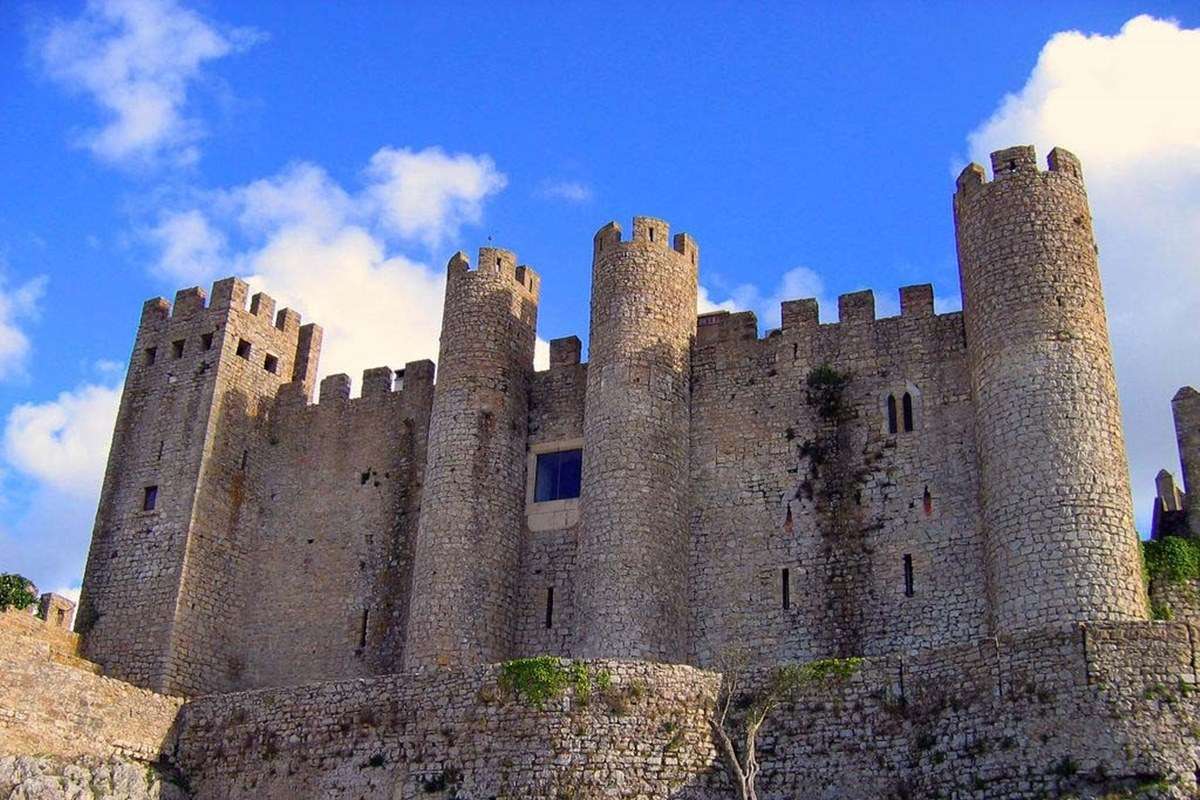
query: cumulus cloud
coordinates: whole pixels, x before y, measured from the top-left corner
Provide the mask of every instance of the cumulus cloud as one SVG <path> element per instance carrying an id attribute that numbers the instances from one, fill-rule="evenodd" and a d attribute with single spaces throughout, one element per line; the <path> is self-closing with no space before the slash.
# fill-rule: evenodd
<path id="1" fill-rule="evenodd" d="M 163 214 L 157 225 L 148 232 L 147 237 L 160 248 L 161 253 L 156 265 L 156 271 L 163 277 L 173 281 L 184 282 L 207 281 L 217 274 L 224 265 L 226 243 L 224 235 L 212 227 L 206 216 L 196 209 L 183 212 Z"/>
<path id="2" fill-rule="evenodd" d="M 6 289 L 4 281 L 0 277 L 0 381 L 22 374 L 30 348 L 30 341 L 21 324 L 36 316 L 39 302 L 44 292 L 47 280 L 46 276 L 40 276 L 11 289 Z"/>
<path id="3" fill-rule="evenodd" d="M 77 497 L 93 497 L 97 494 L 103 473 L 120 397 L 120 387 L 89 384 L 60 394 L 52 401 L 16 405 L 9 413 L 4 428 L 3 450 L 6 463 L 43 484 Z"/>
<path id="4" fill-rule="evenodd" d="M 1046 43 L 1024 87 L 1003 99 L 996 111 L 968 136 L 969 156 L 986 165 L 990 151 L 1015 144 L 1034 143 L 1042 157 L 1057 144 L 1081 157 L 1094 216 L 1139 519 L 1146 527 L 1157 469 L 1177 463 L 1169 401 L 1180 385 L 1200 383 L 1200 349 L 1195 347 L 1195 314 L 1200 302 L 1200 106 L 1200 29 L 1185 29 L 1174 22 L 1141 16 L 1131 19 L 1114 35 L 1059 32 Z"/>
<path id="5" fill-rule="evenodd" d="M 34 580 L 39 586 L 70 595 L 69 589 L 79 585 L 120 397 L 119 385 L 85 384 L 45 402 L 18 405 L 10 411 L 5 422 L 2 445 L 4 463 L 12 474 L 8 482 L 22 481 L 30 500 L 19 513 L 8 513 L 0 524 L 0 563 Z"/>
<path id="6" fill-rule="evenodd" d="M 192 163 L 200 156 L 196 143 L 203 135 L 202 124 L 185 114 L 189 92 L 201 78 L 204 64 L 250 46 L 263 37 L 258 32 L 245 28 L 222 29 L 172 0 L 89 0 L 81 16 L 52 25 L 40 42 L 40 54 L 48 74 L 66 88 L 86 95 L 101 109 L 107 120 L 98 128 L 83 132 L 79 142 L 105 161 L 121 163 L 148 163 L 162 158 L 180 164 Z"/>
<path id="7" fill-rule="evenodd" d="M 540 194 L 546 198 L 561 200 L 575 204 L 582 204 L 592 200 L 593 192 L 589 186 L 578 181 L 563 180 L 545 181 L 541 186 Z"/>
<path id="8" fill-rule="evenodd" d="M 396 368 L 413 359 L 436 358 L 444 289 L 444 269 L 439 265 L 431 266 L 411 254 L 411 247 L 430 248 L 458 235 L 462 226 L 479 222 L 485 201 L 504 187 L 506 179 L 487 155 L 448 154 L 436 147 L 418 151 L 383 147 L 370 159 L 360 188 L 345 188 L 316 163 L 295 163 L 277 174 L 210 195 L 200 207 L 169 212 L 148 241 L 159 251 L 155 271 L 188 282 L 207 281 L 218 270 L 237 273 L 325 328 L 320 374 L 346 372 L 356 377 L 364 368 L 386 364 Z"/>

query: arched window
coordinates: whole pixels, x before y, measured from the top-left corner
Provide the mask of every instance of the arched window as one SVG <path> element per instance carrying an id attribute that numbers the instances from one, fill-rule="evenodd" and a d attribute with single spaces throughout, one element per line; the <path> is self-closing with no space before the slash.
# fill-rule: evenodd
<path id="1" fill-rule="evenodd" d="M 902 399 L 903 425 L 904 431 L 911 432 L 914 428 L 913 400 L 910 392 L 905 392 Z"/>
<path id="2" fill-rule="evenodd" d="M 897 403 L 894 395 L 889 394 L 886 403 L 888 432 L 894 435 L 897 431 Z"/>

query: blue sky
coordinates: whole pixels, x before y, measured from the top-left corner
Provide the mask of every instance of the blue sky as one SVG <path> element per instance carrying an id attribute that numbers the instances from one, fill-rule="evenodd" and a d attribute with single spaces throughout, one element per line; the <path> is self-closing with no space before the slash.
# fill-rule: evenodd
<path id="1" fill-rule="evenodd" d="M 20 570 L 48 589 L 78 584 L 125 361 L 142 300 L 227 274 L 244 275 L 326 327 L 326 374 L 435 356 L 442 266 L 457 248 L 472 253 L 489 239 L 514 250 L 543 275 L 540 335 L 586 335 L 590 237 L 604 222 L 657 215 L 698 238 L 706 307 L 753 308 L 765 328 L 777 320 L 778 300 L 818 295 L 828 320 L 838 293 L 874 287 L 881 314 L 895 308 L 899 285 L 932 281 L 943 311 L 958 307 L 950 199 L 955 171 L 967 160 L 1009 143 L 1061 144 L 1082 156 L 1096 215 L 1140 519 L 1144 524 L 1156 468 L 1176 468 L 1168 408 L 1175 387 L 1200 380 L 1194 323 L 1200 271 L 1200 12 L 1194 3 L 860 3 L 816 5 L 679 4 L 289 4 L 97 0 L 91 3 L 7 3 L 0 12 L 0 95 L 6 122 L 0 145 L 0 364 L 0 571 Z"/>

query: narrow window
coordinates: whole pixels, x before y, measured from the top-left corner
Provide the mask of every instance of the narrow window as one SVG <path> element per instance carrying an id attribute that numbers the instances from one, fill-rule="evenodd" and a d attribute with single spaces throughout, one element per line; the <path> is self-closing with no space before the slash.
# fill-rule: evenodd
<path id="1" fill-rule="evenodd" d="M 903 425 L 904 431 L 911 432 L 914 428 L 913 403 L 911 394 L 905 391 L 902 401 Z"/>
<path id="2" fill-rule="evenodd" d="M 782 568 L 781 573 L 782 601 L 782 607 L 786 610 L 790 608 L 790 572 L 788 568 Z"/>
<path id="3" fill-rule="evenodd" d="M 214 338 L 212 333 L 206 333 L 201 336 L 202 349 L 205 351 L 211 350 Z"/>
<path id="4" fill-rule="evenodd" d="M 923 508 L 925 515 L 931 515 L 933 506 L 932 496 L 927 485 L 924 489 L 923 498 Z"/>
<path id="5" fill-rule="evenodd" d="M 236 350 L 236 355 L 244 359 L 249 360 L 251 352 L 251 344 L 247 341 L 240 338 Z"/>
<path id="6" fill-rule="evenodd" d="M 156 360 L 156 354 L 157 348 L 155 347 L 145 348 L 144 355 L 144 362 L 147 367 L 154 364 Z"/>
<path id="7" fill-rule="evenodd" d="M 277 374 L 278 368 L 278 357 L 269 354 L 265 356 L 264 363 L 264 368 L 269 372 L 273 374 Z"/>
<path id="8" fill-rule="evenodd" d="M 553 620 L 554 588 L 548 586 L 546 596 L 544 626 L 548 629 L 552 628 Z"/>
<path id="9" fill-rule="evenodd" d="M 541 502 L 580 497 L 581 465 L 581 449 L 574 449 L 559 452 L 538 454 L 536 464 L 535 491 L 534 502 Z"/>
<path id="10" fill-rule="evenodd" d="M 650 228 L 649 229 L 649 240 L 653 242 L 655 239 L 655 232 L 653 227 L 652 227 Z"/>
<path id="11" fill-rule="evenodd" d="M 912 556 L 906 553 L 903 557 L 904 583 L 904 590 L 905 596 L 910 597 L 914 596 L 913 573 Z"/>
<path id="12" fill-rule="evenodd" d="M 244 450 L 241 456 L 240 465 L 240 469 L 244 472 L 247 466 L 248 450 Z"/>
<path id="13" fill-rule="evenodd" d="M 154 510 L 156 506 L 158 487 L 156 486 L 149 486 L 144 488 L 143 509 L 145 511 L 149 511 Z"/>
<path id="14" fill-rule="evenodd" d="M 896 400 L 894 395 L 889 394 L 886 401 L 887 409 L 887 419 L 888 431 L 891 435 L 897 432 L 897 407 Z"/>
<path id="15" fill-rule="evenodd" d="M 183 357 L 184 352 L 185 340 L 177 340 L 172 343 L 172 357 L 177 360 Z"/>
<path id="16" fill-rule="evenodd" d="M 360 628 L 359 642 L 358 646 L 360 649 L 365 647 L 368 627 L 369 608 L 364 608 L 362 612 Z"/>
<path id="17" fill-rule="evenodd" d="M 164 450 L 165 442 L 164 440 L 160 440 L 160 442 L 157 453 L 157 460 L 161 461 L 163 454 Z"/>
<path id="18" fill-rule="evenodd" d="M 56 617 L 58 626 L 65 627 L 65 609 L 56 609 Z"/>

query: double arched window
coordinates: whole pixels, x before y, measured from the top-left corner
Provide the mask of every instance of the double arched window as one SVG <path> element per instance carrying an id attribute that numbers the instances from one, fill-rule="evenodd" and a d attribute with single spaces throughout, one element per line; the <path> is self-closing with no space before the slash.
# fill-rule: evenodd
<path id="1" fill-rule="evenodd" d="M 898 432 L 900 422 L 902 422 L 902 431 L 907 432 L 914 431 L 914 411 L 912 393 L 904 392 L 901 399 L 901 419 L 898 420 L 896 394 L 889 394 L 886 401 L 887 413 L 887 423 L 888 433 L 893 434 Z"/>
<path id="2" fill-rule="evenodd" d="M 889 392 L 884 399 L 885 429 L 888 434 L 895 434 L 901 432 L 911 432 L 915 430 L 917 423 L 917 406 L 920 395 L 919 391 L 910 385 L 902 392 Z"/>

